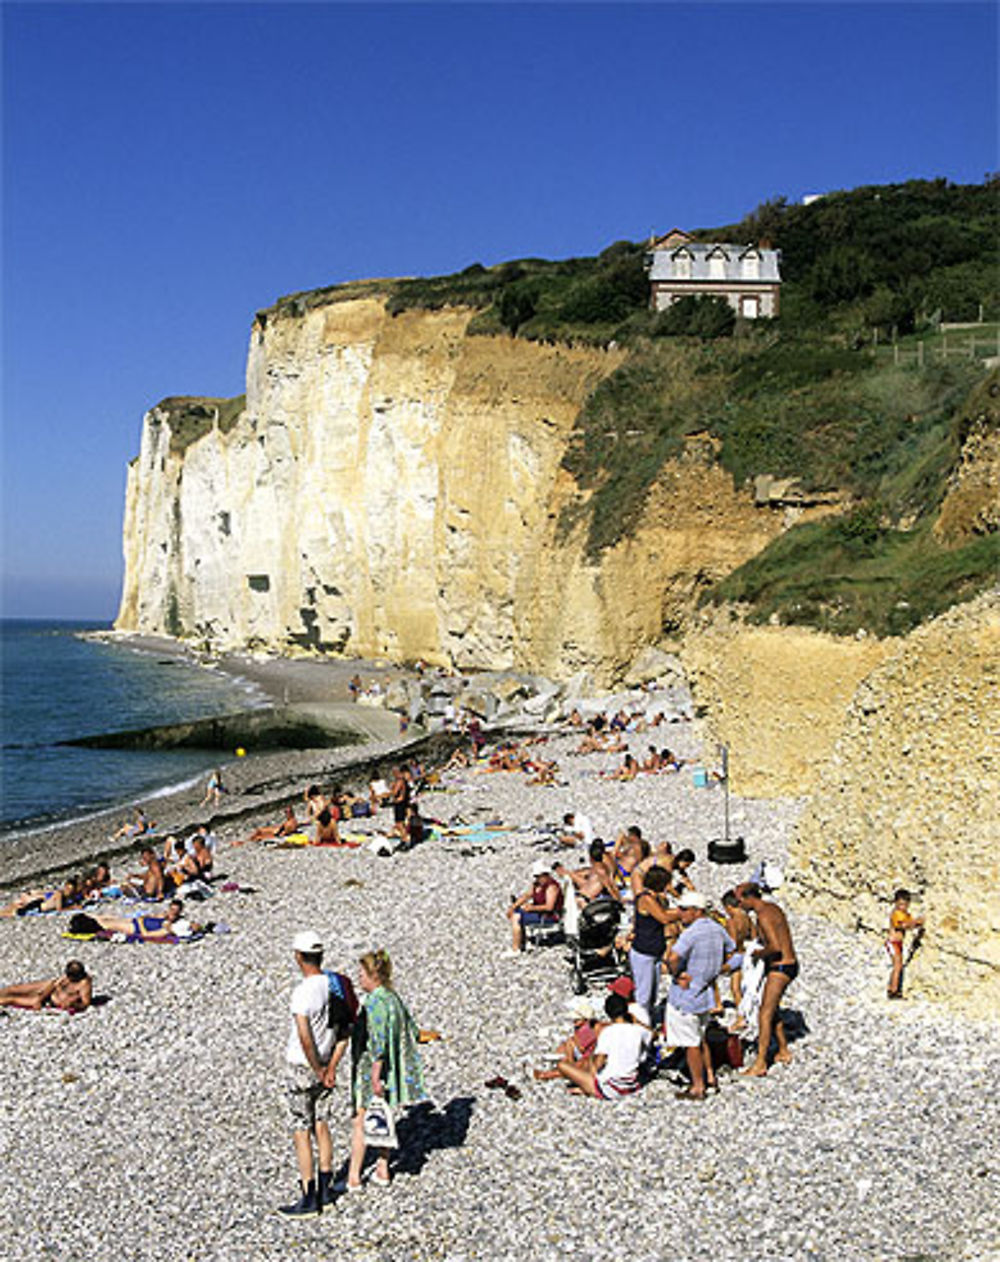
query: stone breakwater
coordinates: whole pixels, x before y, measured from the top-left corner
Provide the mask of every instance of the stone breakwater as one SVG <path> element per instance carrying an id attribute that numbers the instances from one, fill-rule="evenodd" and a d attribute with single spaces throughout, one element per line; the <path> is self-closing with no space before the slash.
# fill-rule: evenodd
<path id="1" fill-rule="evenodd" d="M 606 836 L 635 821 L 648 836 L 697 850 L 696 882 L 717 896 L 745 870 L 713 868 L 705 860 L 706 841 L 721 831 L 719 790 L 696 789 L 688 773 L 617 783 L 594 774 L 619 764 L 620 755 L 570 756 L 576 738 L 558 736 L 547 745 L 564 770 L 564 786 L 531 788 L 520 775 L 448 774 L 443 790 L 424 797 L 428 814 L 473 821 L 497 817 L 525 832 L 498 834 L 483 846 L 456 838 L 432 841 L 405 855 L 231 846 L 255 820 L 225 825 L 219 866 L 250 892 L 217 895 L 199 911 L 233 930 L 181 948 L 64 942 L 57 917 L 0 923 L 0 976 L 4 981 L 55 972 L 71 954 L 84 958 L 108 1004 L 79 1017 L 18 1013 L 0 1020 L 3 1053 L 0 1227 L 20 1257 L 112 1262 L 266 1262 L 271 1259 L 578 1259 L 641 1262 L 739 1257 L 894 1262 L 916 1256 L 970 1262 L 1000 1257 L 1000 1171 L 988 1137 L 998 1124 L 999 1029 L 920 1002 L 887 1005 L 882 945 L 794 909 L 790 917 L 803 967 L 786 1000 L 809 1028 L 793 1045 L 794 1063 L 749 1086 L 725 1078 L 720 1095 L 703 1105 L 684 1105 L 663 1080 L 621 1105 L 600 1104 L 518 1077 L 566 1031 L 567 968 L 556 947 L 505 960 L 507 896 L 526 887 L 537 849 L 529 829 L 576 807 Z M 409 1120 L 393 1187 L 343 1199 L 316 1221 L 291 1226 L 270 1212 L 292 1192 L 293 1161 L 278 1080 L 294 971 L 290 938 L 303 925 L 317 928 L 329 944 L 328 963 L 344 967 L 374 944 L 389 948 L 401 991 L 421 1024 L 442 1031 L 424 1055 L 433 1101 Z M 795 800 L 733 801 L 733 830 L 746 838 L 751 857 L 783 860 L 801 806 Z M 653 739 L 690 758 L 703 753 L 699 724 L 678 724 L 629 738 L 635 754 Z M 348 1111 L 344 1081 L 334 1128 L 337 1156 L 347 1156 Z M 519 1103 L 482 1085 L 497 1072 L 520 1082 Z M 916 957 L 913 986 L 929 963 Z"/>

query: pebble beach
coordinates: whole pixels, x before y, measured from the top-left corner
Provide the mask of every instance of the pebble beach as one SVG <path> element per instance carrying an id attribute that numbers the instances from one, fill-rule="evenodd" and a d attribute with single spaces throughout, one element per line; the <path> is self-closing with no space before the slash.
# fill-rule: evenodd
<path id="1" fill-rule="evenodd" d="M 214 827 L 221 841 L 216 868 L 240 890 L 218 893 L 191 913 L 229 928 L 177 947 L 63 940 L 64 916 L 0 921 L 0 983 L 56 974 L 73 955 L 84 961 L 104 1002 L 81 1016 L 15 1011 L 1 1018 L 0 1230 L 12 1257 L 31 1258 L 236 1262 L 260 1259 L 608 1259 L 811 1258 L 842 1262 L 983 1262 L 1000 1257 L 1000 1102 L 1000 1026 L 958 1018 L 940 1006 L 885 1002 L 886 960 L 881 943 L 794 912 L 789 917 L 803 971 L 785 997 L 806 1031 L 792 1044 L 793 1062 L 754 1082 L 724 1074 L 720 1093 L 703 1103 L 679 1102 L 673 1080 L 662 1074 L 633 1098 L 613 1105 L 572 1096 L 558 1083 L 534 1083 L 529 1073 L 569 1030 L 570 981 L 561 946 L 508 956 L 507 900 L 530 885 L 531 863 L 555 850 L 541 835 L 568 810 L 584 811 L 607 840 L 635 822 L 647 837 L 696 850 L 695 884 L 717 899 L 763 858 L 784 865 L 799 802 L 732 800 L 732 831 L 747 840 L 748 864 L 721 868 L 706 861 L 707 842 L 722 833 L 722 790 L 696 787 L 688 770 L 618 782 L 598 775 L 620 765 L 620 754 L 572 755 L 579 734 L 551 732 L 544 753 L 560 763 L 556 787 L 529 786 L 521 773 L 450 772 L 420 799 L 424 814 L 456 827 L 403 854 L 238 843 L 316 775 L 347 780 L 358 750 L 261 757 L 238 769 L 229 803 Z M 341 1198 L 318 1219 L 289 1224 L 273 1212 L 295 1195 L 295 1168 L 280 1079 L 290 994 L 297 977 L 290 940 L 300 928 L 316 929 L 328 945 L 325 966 L 352 971 L 361 952 L 382 945 L 393 958 L 397 988 L 420 1024 L 442 1035 L 422 1049 L 430 1099 L 404 1118 L 392 1185 Z M 707 756 L 698 720 L 628 737 L 632 753 L 641 754 L 652 738 L 690 760 Z M 347 1076 L 342 1070 L 334 1132 L 335 1170 L 346 1164 L 349 1123 Z M 483 1085 L 496 1074 L 518 1084 L 518 1100 Z M 165 817 L 197 817 L 193 801 L 162 804 Z M 0 870 L 8 884 L 27 871 L 22 858 Z M 464 833 L 462 828 L 502 820 L 503 831 Z M 393 744 L 385 735 L 363 755 L 389 755 Z M 98 854 L 100 826 L 76 842 Z"/>

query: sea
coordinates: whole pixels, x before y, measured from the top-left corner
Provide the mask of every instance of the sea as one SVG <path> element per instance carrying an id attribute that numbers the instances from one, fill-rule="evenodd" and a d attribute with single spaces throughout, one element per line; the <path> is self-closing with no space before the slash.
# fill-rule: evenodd
<path id="1" fill-rule="evenodd" d="M 114 642 L 86 639 L 80 633 L 108 629 L 106 624 L 0 619 L 0 846 L 13 836 L 50 827 L 112 807 L 151 799 L 203 777 L 218 761 L 218 752 L 193 750 L 143 751 L 79 748 L 62 744 L 65 740 L 235 713 L 267 704 L 267 698 L 252 684 L 214 670 Z"/>

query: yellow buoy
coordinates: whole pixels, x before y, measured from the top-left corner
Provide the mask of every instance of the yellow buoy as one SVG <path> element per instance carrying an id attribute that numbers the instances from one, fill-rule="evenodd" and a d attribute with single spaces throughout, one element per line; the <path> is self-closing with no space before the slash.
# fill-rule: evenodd
<path id="1" fill-rule="evenodd" d="M 240 758 L 244 757 L 246 754 L 246 750 L 242 747 L 238 747 L 235 751 L 236 756 Z"/>

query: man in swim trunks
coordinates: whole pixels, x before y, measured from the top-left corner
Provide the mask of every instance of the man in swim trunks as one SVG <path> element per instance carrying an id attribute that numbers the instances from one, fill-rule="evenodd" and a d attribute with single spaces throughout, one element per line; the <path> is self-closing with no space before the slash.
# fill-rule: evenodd
<path id="1" fill-rule="evenodd" d="M 768 1071 L 767 1059 L 772 1032 L 776 1038 L 779 1046 L 774 1058 L 776 1063 L 789 1063 L 792 1057 L 788 1049 L 784 1026 L 778 1011 L 780 1001 L 786 989 L 798 975 L 799 967 L 788 923 L 783 911 L 776 903 L 764 900 L 759 885 L 750 882 L 736 887 L 734 892 L 742 909 L 755 915 L 759 934 L 763 941 L 762 957 L 765 963 L 765 979 L 759 1017 L 758 1051 L 753 1065 L 743 1072 L 746 1077 L 763 1077 Z"/>
<path id="2" fill-rule="evenodd" d="M 67 962 L 63 975 L 56 978 L 14 985 L 0 989 L 0 1006 L 13 1006 L 37 1011 L 47 1008 L 76 1012 L 85 1010 L 92 1003 L 92 982 L 83 964 L 78 959 Z"/>
<path id="3" fill-rule="evenodd" d="M 165 894 L 165 879 L 163 867 L 152 848 L 148 846 L 141 851 L 140 862 L 146 870 L 140 873 L 130 874 L 126 881 L 121 884 L 125 893 L 133 897 L 140 896 L 152 900 L 160 900 Z M 138 889 L 133 883 L 142 882 Z"/>
<path id="4" fill-rule="evenodd" d="M 393 778 L 389 794 L 389 799 L 393 812 L 393 826 L 392 833 L 398 836 L 401 840 L 406 841 L 406 821 L 412 794 L 411 782 L 403 766 L 398 766 L 393 769 Z"/>

